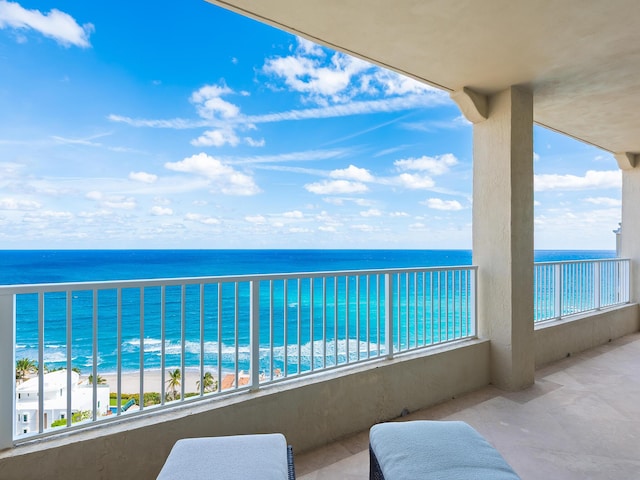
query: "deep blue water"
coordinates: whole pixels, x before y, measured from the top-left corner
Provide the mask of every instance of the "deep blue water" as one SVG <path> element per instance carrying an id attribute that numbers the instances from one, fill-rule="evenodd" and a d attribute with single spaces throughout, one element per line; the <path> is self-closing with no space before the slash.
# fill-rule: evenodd
<path id="1" fill-rule="evenodd" d="M 255 274 L 470 265 L 472 260 L 471 251 L 456 250 L 162 250 L 65 250 L 61 251 L 0 251 L 0 284 L 27 284 Z M 72 357 L 74 366 L 87 370 L 92 364 L 92 292 L 73 292 Z M 50 297 L 45 309 L 45 364 L 53 367 L 65 365 L 67 354 L 64 298 Z M 124 370 L 137 370 L 140 364 L 140 293 L 125 291 L 122 316 L 122 362 Z M 115 371 L 117 358 L 116 325 L 116 310 L 112 305 L 115 295 L 112 291 L 99 294 L 99 304 L 106 305 L 98 316 L 98 359 L 100 371 L 106 373 Z M 16 358 L 37 358 L 38 332 L 37 326 L 36 299 L 32 296 L 18 299 L 16 334 Z M 219 360 L 225 369 L 234 369 L 236 343 L 233 323 L 225 322 L 220 340 L 216 329 L 208 325 L 205 332 L 205 363 L 215 366 Z M 161 336 L 158 311 L 158 291 L 145 292 L 144 353 L 145 368 L 160 367 Z M 168 365 L 180 366 L 182 352 L 179 291 L 167 288 L 166 359 Z M 196 293 L 196 300 L 187 302 L 187 323 L 184 352 L 186 366 L 200 365 L 199 301 Z M 615 251 L 536 251 L 535 261 L 555 261 L 615 257 Z M 280 366 L 286 350 L 299 365 L 318 360 L 309 356 L 310 345 L 320 337 L 302 339 L 305 351 L 298 352 L 284 346 L 283 330 L 278 330 L 274 343 L 279 346 L 273 354 L 278 358 L 274 365 Z M 248 330 L 240 329 L 238 359 L 241 368 L 248 368 Z M 285 299 L 294 319 L 298 301 L 309 302 L 307 297 L 299 298 Z M 217 293 L 205 292 L 205 298 L 215 304 Z M 268 325 L 261 325 L 261 338 L 268 338 Z M 265 369 L 268 362 L 269 348 L 265 347 Z M 222 348 L 222 357 L 218 359 L 218 345 Z M 295 326 L 290 332 L 294 338 L 297 331 Z M 306 323 L 301 330 L 308 331 L 308 319 Z M 248 291 L 239 294 L 248 299 Z M 297 361 L 293 355 L 306 357 Z M 341 323 L 337 331 L 345 331 Z M 372 330 L 370 340 L 377 334 Z"/>
<path id="2" fill-rule="evenodd" d="M 277 273 L 413 267 L 469 265 L 472 260 L 471 250 L 54 250 L 2 250 L 0 254 L 0 284 L 23 284 L 186 277 L 246 274 Z M 616 254 L 612 251 L 573 251 L 552 250 L 535 252 L 535 262 L 600 258 L 612 258 Z"/>

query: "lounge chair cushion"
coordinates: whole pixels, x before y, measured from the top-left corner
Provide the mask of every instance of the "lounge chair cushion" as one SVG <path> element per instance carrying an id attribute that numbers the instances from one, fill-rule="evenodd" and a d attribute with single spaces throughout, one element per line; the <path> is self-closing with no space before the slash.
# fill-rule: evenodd
<path id="1" fill-rule="evenodd" d="M 218 437 L 193 438 L 179 440 L 172 449 L 159 475 L 157 480 L 194 480 L 209 479 L 242 480 L 246 479 L 287 480 L 289 477 L 286 438 L 281 434 L 261 434 Z"/>
<path id="2" fill-rule="evenodd" d="M 458 421 L 411 421 L 383 423 L 373 426 L 370 431 L 370 446 L 373 463 L 377 462 L 382 475 L 375 476 L 372 472 L 372 478 L 382 478 L 386 480 L 444 479 L 451 480 L 486 479 L 497 480 L 520 480 L 496 449 L 489 444 L 479 433 L 466 423 Z"/>

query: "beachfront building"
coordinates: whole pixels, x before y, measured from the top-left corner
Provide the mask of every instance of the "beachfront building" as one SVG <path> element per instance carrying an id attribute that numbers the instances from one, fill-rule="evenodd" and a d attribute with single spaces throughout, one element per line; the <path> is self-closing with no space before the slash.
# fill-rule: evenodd
<path id="1" fill-rule="evenodd" d="M 70 411 L 71 415 L 83 412 L 93 413 L 93 386 L 85 381 L 81 382 L 79 373 L 70 371 L 71 383 L 71 409 L 67 409 L 67 370 L 63 369 L 43 374 L 44 386 L 44 416 L 44 422 L 43 429 L 48 430 L 53 422 L 67 419 Z M 38 431 L 39 407 L 39 380 L 36 376 L 27 380 L 16 387 L 15 403 L 16 407 L 15 424 L 15 433 L 17 437 Z M 110 391 L 108 385 L 97 385 L 97 411 L 99 416 L 107 415 L 109 411 L 109 395 Z"/>
<path id="2" fill-rule="evenodd" d="M 180 438 L 262 432 L 283 432 L 298 454 L 369 429 L 374 424 L 490 386 L 511 394 L 484 393 L 468 401 L 484 406 L 497 397 L 499 409 L 475 425 L 482 432 L 498 424 L 500 431 L 491 438 L 524 478 L 612 478 L 598 475 L 604 462 L 617 478 L 637 478 L 639 428 L 637 402 L 632 395 L 615 395 L 617 384 L 632 385 L 637 398 L 638 332 L 640 328 L 640 94 L 640 63 L 638 59 L 640 4 L 635 0 L 546 2 L 406 0 L 361 2 L 338 0 L 303 2 L 292 0 L 210 0 L 219 7 L 226 8 L 401 73 L 449 92 L 473 127 L 473 262 L 476 267 L 473 314 L 478 328 L 467 338 L 430 348 L 291 378 L 260 386 L 258 368 L 251 370 L 249 386 L 203 401 L 171 404 L 168 411 L 146 409 L 126 417 L 127 429 L 119 422 L 104 423 L 60 438 L 44 439 L 35 446 L 16 443 L 4 414 L 0 419 L 0 478 L 155 478 L 173 444 Z M 534 122 L 614 153 L 622 174 L 622 215 L 621 254 L 631 267 L 623 283 L 631 288 L 620 306 L 534 324 L 534 213 L 532 137 Z M 534 385 L 539 368 L 596 347 L 593 357 L 607 357 L 609 364 L 589 367 L 589 383 L 578 383 L 572 373 L 563 373 L 567 363 L 555 363 L 554 376 Z M 0 293 L 0 339 L 12 339 L 15 288 Z M 525 428 L 515 419 L 503 419 L 501 413 L 564 393 L 556 405 L 530 409 L 526 415 L 535 420 Z M 11 412 L 14 394 L 0 391 L 0 412 Z M 13 365 L 12 346 L 0 347 L 0 365 Z M 8 367 L 0 371 L 0 385 L 11 385 L 14 372 Z M 595 395 L 589 386 L 606 384 L 603 394 Z M 632 334 L 632 338 L 618 343 L 614 339 Z M 605 356 L 600 345 L 612 345 Z M 593 425 L 611 425 L 592 432 Z M 533 439 L 533 448 L 526 448 L 526 439 Z"/>

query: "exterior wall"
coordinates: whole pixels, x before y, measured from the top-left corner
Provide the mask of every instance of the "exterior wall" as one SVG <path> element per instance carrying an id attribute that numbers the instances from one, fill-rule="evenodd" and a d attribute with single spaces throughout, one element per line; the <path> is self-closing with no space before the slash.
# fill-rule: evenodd
<path id="1" fill-rule="evenodd" d="M 155 479 L 174 443 L 180 438 L 255 433 L 282 432 L 298 453 L 368 429 L 375 423 L 400 416 L 404 409 L 411 411 L 440 403 L 458 395 L 481 388 L 489 383 L 489 341 L 475 340 L 440 348 L 428 353 L 400 355 L 392 360 L 360 365 L 341 371 L 335 370 L 272 385 L 253 393 L 240 393 L 206 402 L 188 404 L 153 414 L 148 413 L 92 429 L 17 447 L 0 453 L 0 479 L 105 479 L 120 478 Z"/>
<path id="2" fill-rule="evenodd" d="M 558 321 L 544 323 L 536 327 L 535 336 L 536 368 L 549 363 L 608 342 L 614 339 L 640 330 L 640 307 L 637 303 L 625 306 L 607 310 L 594 314 L 578 316 Z"/>

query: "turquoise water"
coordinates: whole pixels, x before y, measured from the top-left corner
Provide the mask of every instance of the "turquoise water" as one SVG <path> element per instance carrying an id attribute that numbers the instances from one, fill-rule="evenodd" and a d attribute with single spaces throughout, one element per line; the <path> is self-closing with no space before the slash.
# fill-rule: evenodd
<path id="1" fill-rule="evenodd" d="M 25 284 L 280 273 L 471 265 L 471 251 L 359 250 L 171 250 L 90 251 L 0 251 L 0 284 Z M 361 350 L 378 352 L 382 326 L 376 321 L 379 307 L 375 287 L 357 286 L 353 277 L 347 282 L 326 285 L 329 317 L 324 325 L 310 319 L 311 290 L 314 296 L 312 309 L 320 319 L 323 300 L 320 284 L 298 286 L 291 283 L 285 299 L 283 284 L 276 288 L 274 299 L 287 307 L 274 315 L 273 343 L 275 347 L 271 357 L 269 338 L 270 326 L 268 322 L 260 322 L 261 369 L 282 368 L 295 371 L 308 369 L 312 362 L 318 367 L 330 362 L 343 363 L 346 355 Z M 187 298 L 184 327 L 181 322 L 180 288 L 167 287 L 165 358 L 168 365 L 180 366 L 183 353 L 181 338 L 183 327 L 185 335 L 184 358 L 186 366 L 199 366 L 203 347 L 205 365 L 223 364 L 224 369 L 249 368 L 248 287 L 239 288 L 237 323 L 234 316 L 233 291 L 223 290 L 224 306 L 222 327 L 218 333 L 215 308 L 205 318 L 204 338 L 201 346 L 200 317 L 200 301 L 207 305 L 218 305 L 218 290 L 205 287 L 203 300 L 196 286 Z M 143 336 L 144 368 L 159 368 L 162 348 L 159 308 L 160 289 L 145 289 L 143 335 L 140 329 L 140 294 L 139 290 L 123 291 L 121 356 L 124 370 L 137 370 L 140 366 L 140 337 Z M 93 342 L 92 291 L 78 291 L 73 294 L 72 364 L 83 370 L 89 370 L 93 361 Z M 47 294 L 45 311 L 44 360 L 48 367 L 66 366 L 66 300 L 62 294 Z M 106 373 L 116 371 L 117 353 L 115 291 L 103 291 L 98 294 L 98 359 L 100 371 Z M 22 296 L 17 301 L 16 358 L 38 358 L 37 301 L 35 296 Z M 428 343 L 449 335 L 463 334 L 466 326 L 461 316 L 455 327 L 409 325 L 399 329 L 399 337 L 410 343 L 420 336 Z M 554 261 L 615 257 L 614 251 L 538 251 L 535 261 Z M 363 299 L 367 294 L 371 296 L 369 325 L 356 325 L 354 300 L 357 287 Z M 403 287 L 409 297 L 431 287 L 424 278 Z M 328 343 L 328 351 L 321 358 L 317 353 L 322 348 L 324 335 L 336 341 Z M 462 304 L 464 299 L 459 296 L 445 300 L 445 305 Z M 404 319 L 407 306 L 403 304 L 398 314 Z M 348 303 L 345 299 L 344 292 L 348 288 L 351 292 Z M 334 288 L 337 292 L 338 305 L 335 309 Z M 418 310 L 432 307 L 424 304 Z"/>

